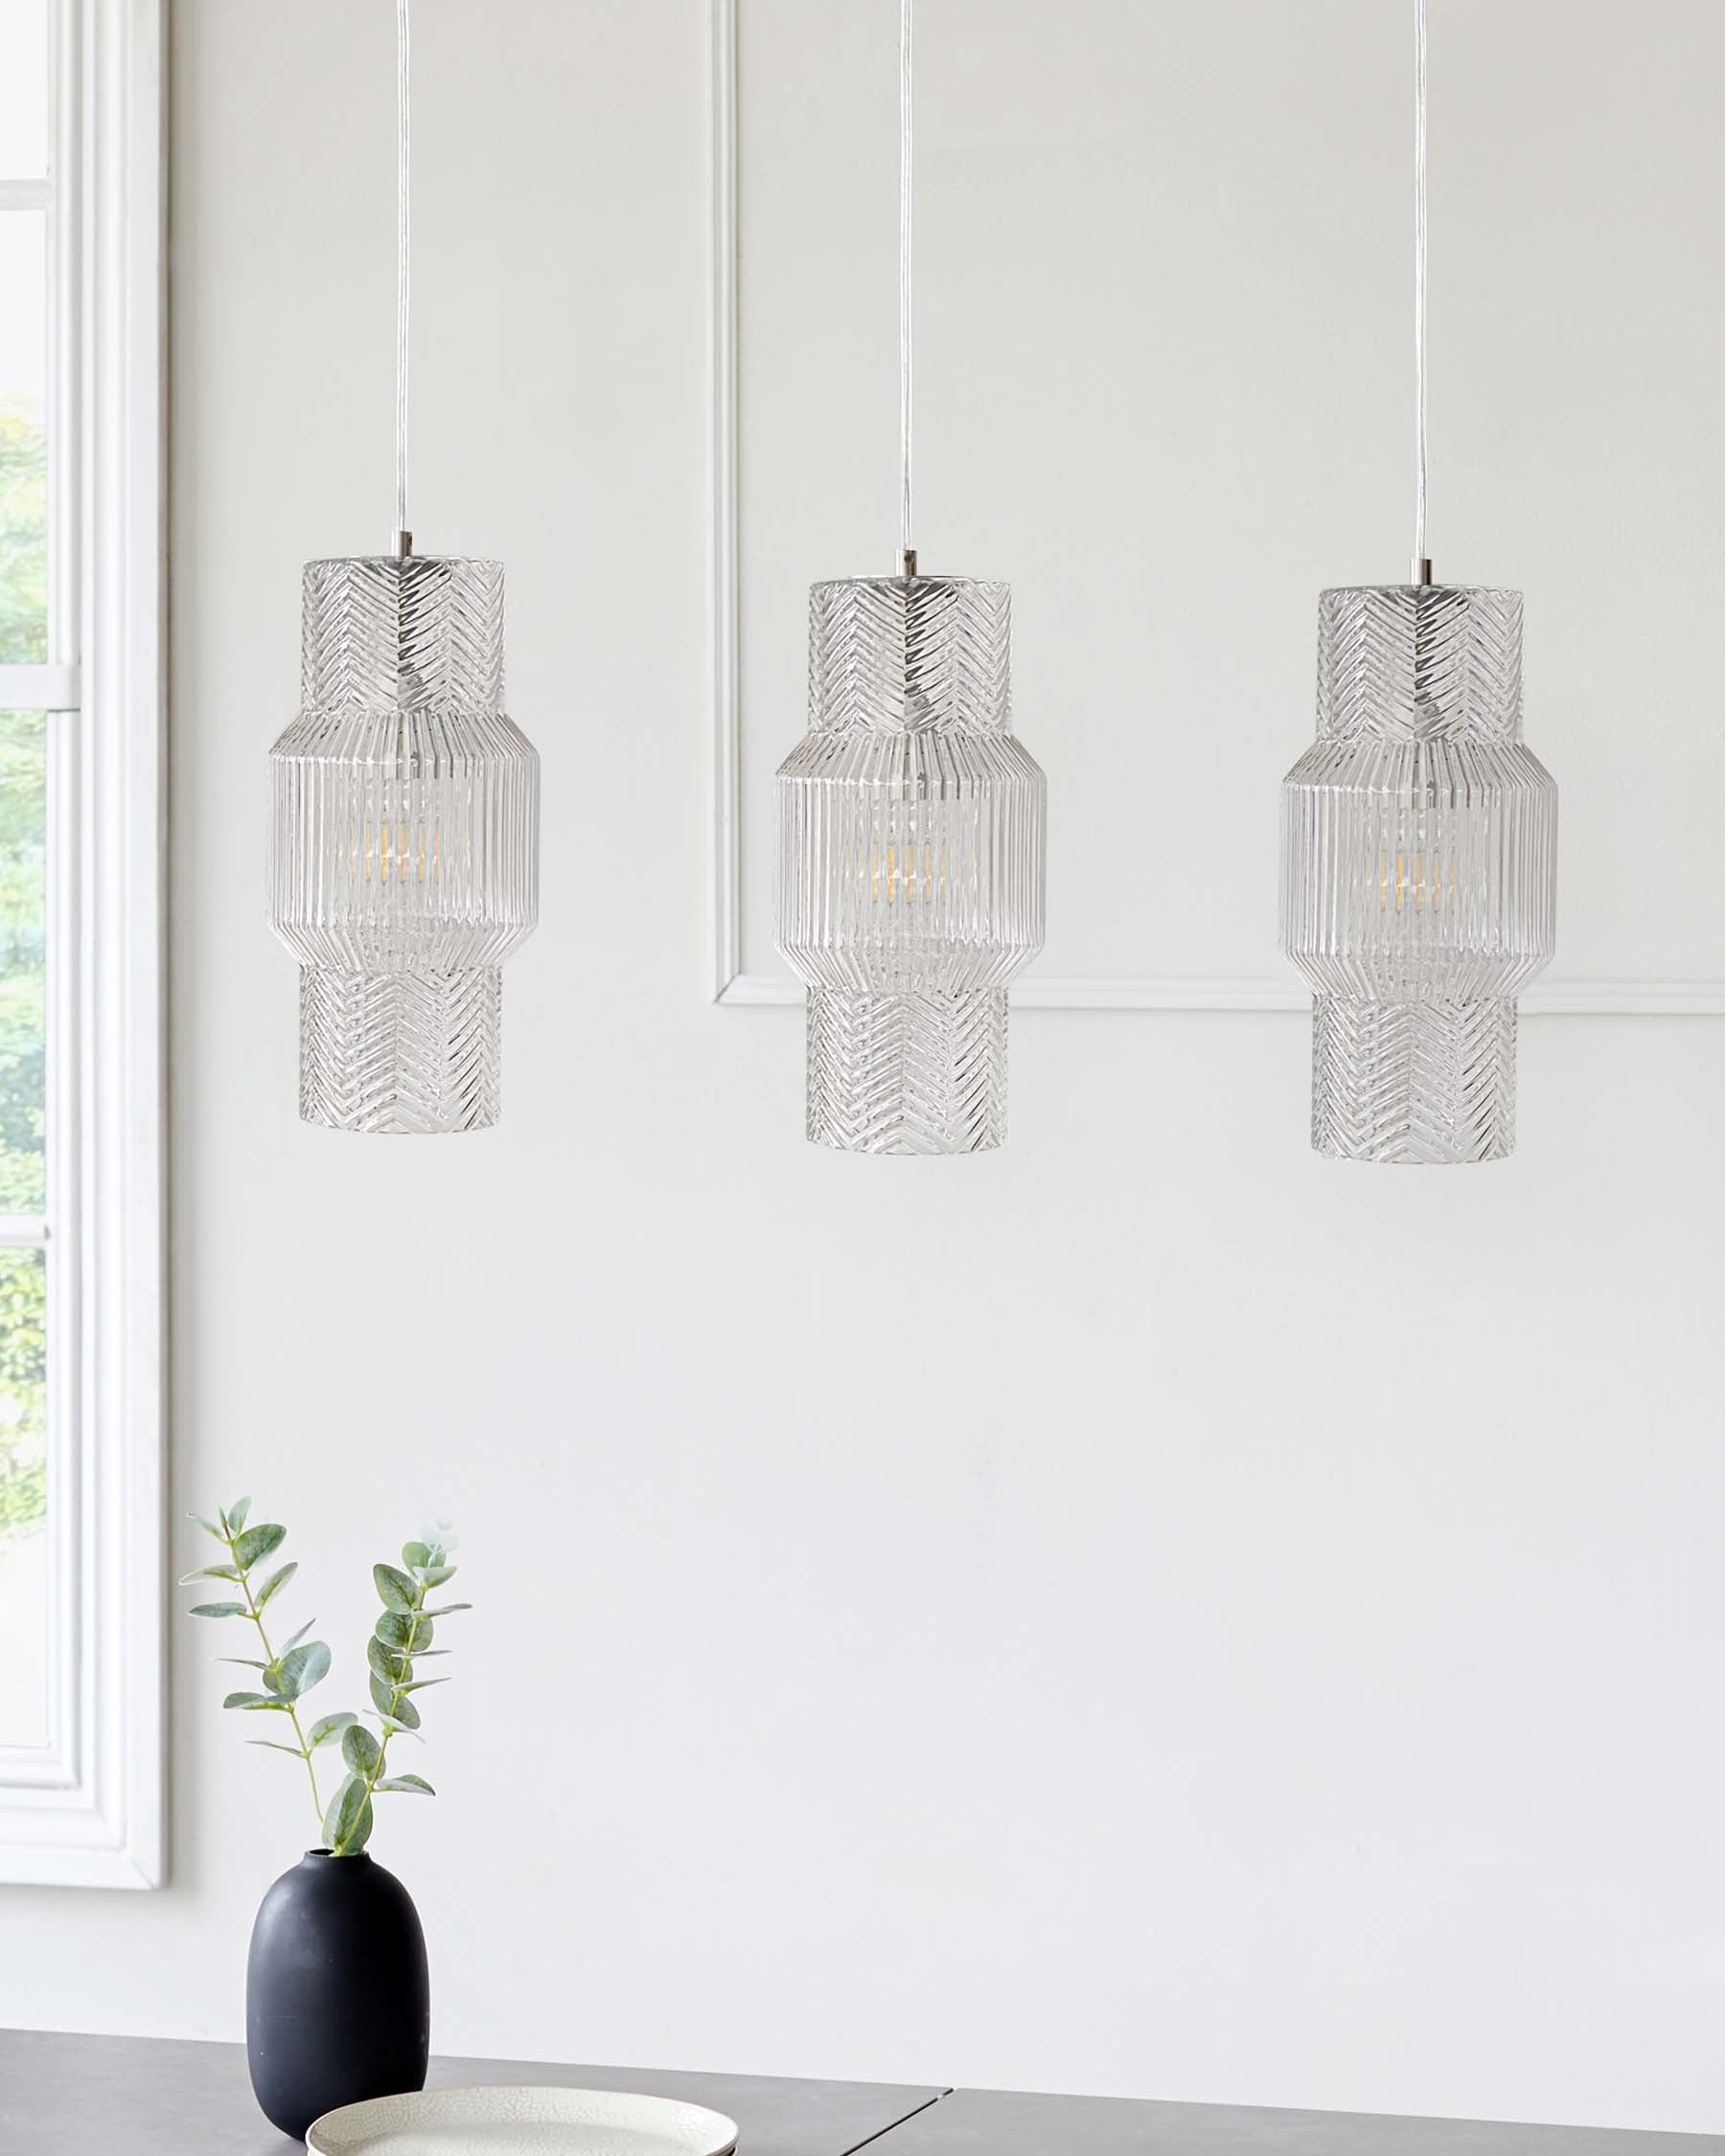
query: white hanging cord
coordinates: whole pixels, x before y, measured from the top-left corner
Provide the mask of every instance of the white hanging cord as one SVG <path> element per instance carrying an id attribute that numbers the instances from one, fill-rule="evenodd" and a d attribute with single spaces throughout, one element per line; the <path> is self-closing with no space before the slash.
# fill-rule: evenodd
<path id="1" fill-rule="evenodd" d="M 407 457 L 410 173 L 409 144 L 410 0 L 397 0 L 398 70 L 397 75 L 397 136 L 398 226 L 396 364 L 396 553 L 402 558 L 411 553 L 411 534 L 407 526 Z"/>
<path id="2" fill-rule="evenodd" d="M 1415 499 L 1413 580 L 1415 584 L 1431 584 L 1432 572 L 1427 548 L 1427 486 L 1428 482 L 1426 313 L 1427 292 L 1427 45 L 1426 0 L 1414 0 L 1414 373 L 1415 401 Z"/>
<path id="3" fill-rule="evenodd" d="M 916 555 L 912 540 L 912 280 L 911 268 L 912 189 L 912 0 L 900 0 L 900 317 L 901 459 L 900 552 L 902 573 L 908 577 L 916 574 Z"/>

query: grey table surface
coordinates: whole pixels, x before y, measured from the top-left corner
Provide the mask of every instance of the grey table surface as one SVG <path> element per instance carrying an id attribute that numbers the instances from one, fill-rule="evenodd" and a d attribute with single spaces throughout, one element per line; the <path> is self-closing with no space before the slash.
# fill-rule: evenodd
<path id="1" fill-rule="evenodd" d="M 562 2084 L 675 2095 L 723 2110 L 739 2124 L 741 2156 L 848 2156 L 868 2145 L 872 2156 L 1725 2156 L 1725 2137 L 1185 2104 L 1125 2099 L 439 2057 L 433 2061 L 430 2084 Z M 0 2156 L 287 2156 L 294 2145 L 276 2133 L 255 2109 L 240 2045 L 0 2031 Z"/>
<path id="2" fill-rule="evenodd" d="M 0 2151 L 5 2156 L 288 2156 L 295 2146 L 261 2117 L 251 2094 L 242 2045 L 0 2030 Z M 754 2156 L 848 2156 L 941 2094 L 933 2088 L 440 2057 L 433 2060 L 428 2085 L 567 2085 L 672 2095 L 715 2108 L 737 2121 L 741 2146 Z"/>
<path id="3" fill-rule="evenodd" d="M 870 2156 L 1725 2156 L 1725 2137 L 1482 2122 L 956 2089 L 896 2127 Z"/>

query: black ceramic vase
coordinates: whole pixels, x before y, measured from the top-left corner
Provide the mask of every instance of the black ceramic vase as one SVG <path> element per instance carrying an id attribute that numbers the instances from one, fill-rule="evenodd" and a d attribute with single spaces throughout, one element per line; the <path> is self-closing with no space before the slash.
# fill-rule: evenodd
<path id="1" fill-rule="evenodd" d="M 252 2086 L 262 2110 L 282 2132 L 300 2141 L 316 2116 L 344 2103 L 424 2088 L 427 2069 L 429 2024 L 428 1970 L 424 1937 L 413 1902 L 400 1882 L 364 1853 L 340 1857 L 315 1849 L 269 1887 L 253 1926 L 247 1968 L 247 2053 Z"/>

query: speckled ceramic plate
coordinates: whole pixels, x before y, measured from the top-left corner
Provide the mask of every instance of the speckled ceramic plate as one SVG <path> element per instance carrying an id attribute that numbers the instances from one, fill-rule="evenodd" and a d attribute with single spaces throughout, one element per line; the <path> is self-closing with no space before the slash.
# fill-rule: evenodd
<path id="1" fill-rule="evenodd" d="M 311 2156 L 732 2156 L 739 2133 L 734 2122 L 705 2107 L 659 2097 L 559 2087 L 488 2087 L 429 2091 L 375 2099 L 333 2110 L 313 2122 L 305 2140 Z"/>

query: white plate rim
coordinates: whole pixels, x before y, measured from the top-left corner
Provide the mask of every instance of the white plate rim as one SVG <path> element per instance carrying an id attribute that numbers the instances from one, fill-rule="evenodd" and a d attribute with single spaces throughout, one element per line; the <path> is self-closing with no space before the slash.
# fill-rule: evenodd
<path id="1" fill-rule="evenodd" d="M 551 2083 L 518 2084 L 500 2083 L 421 2090 L 373 2098 L 331 2109 L 310 2123 L 304 2142 L 310 2156 L 365 2156 L 370 2143 L 366 2128 L 375 2124 L 380 2131 L 410 2130 L 414 2123 L 413 2109 L 423 2105 L 432 2116 L 451 2099 L 508 2097 L 529 2099 L 583 2099 L 622 2107 L 615 2123 L 648 2125 L 673 2112 L 691 2124 L 710 2120 L 716 2136 L 702 2151 L 687 2150 L 682 2156 L 735 2156 L 740 2134 L 736 2122 L 725 2115 L 689 2099 L 643 2092 Z M 320 2130 L 338 2121 L 348 2129 L 332 2141 Z M 470 2122 L 482 2132 L 486 2124 L 482 2102 Z M 547 2123 L 574 2122 L 549 2118 Z M 411 2107 L 403 2119 L 402 2106 Z"/>

